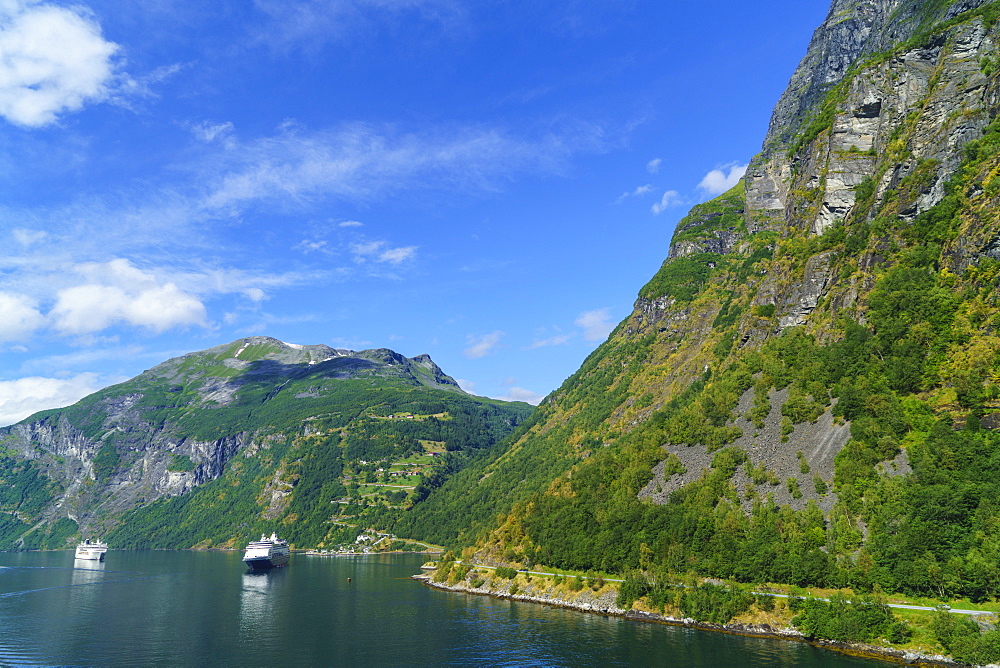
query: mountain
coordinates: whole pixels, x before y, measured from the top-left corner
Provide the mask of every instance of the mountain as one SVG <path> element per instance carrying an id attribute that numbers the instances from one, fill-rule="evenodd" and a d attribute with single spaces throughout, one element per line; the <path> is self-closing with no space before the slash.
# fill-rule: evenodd
<path id="1" fill-rule="evenodd" d="M 489 447 L 515 428 L 531 411 L 532 407 L 469 396 L 425 354 L 410 359 L 387 349 L 359 351 L 288 344 L 268 337 L 251 337 L 166 361 L 126 382 L 100 391 L 67 408 L 41 412 L 0 431 L 0 468 L 5 487 L 0 496 L 0 544 L 19 547 L 61 547 L 79 535 L 111 535 L 119 546 L 183 547 L 241 541 L 276 522 L 296 525 L 282 532 L 294 542 L 320 544 L 330 529 L 329 518 L 377 502 L 396 509 L 410 503 L 420 480 L 459 469 L 472 450 Z M 387 475 L 408 473 L 391 488 L 374 480 Z"/>
<path id="2" fill-rule="evenodd" d="M 975 0 L 835 0 L 775 110 L 762 150 L 735 189 L 694 208 L 676 227 L 665 263 L 638 294 L 633 312 L 560 388 L 549 396 L 510 442 L 454 476 L 394 522 L 398 533 L 427 536 L 458 547 L 472 546 L 480 562 L 590 570 L 692 573 L 741 581 L 841 587 L 982 600 L 1000 595 L 1000 297 L 1000 55 L 1000 3 Z"/>

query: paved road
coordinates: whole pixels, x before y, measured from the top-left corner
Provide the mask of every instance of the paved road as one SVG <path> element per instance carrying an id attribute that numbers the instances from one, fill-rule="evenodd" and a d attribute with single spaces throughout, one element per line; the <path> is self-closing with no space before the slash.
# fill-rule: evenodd
<path id="1" fill-rule="evenodd" d="M 888 603 L 888 607 L 893 608 L 914 610 L 933 611 L 938 608 L 927 606 L 922 606 L 903 604 L 894 604 Z M 995 614 L 990 611 L 976 610 L 967 610 L 950 608 L 948 611 L 955 614 L 976 615 L 984 615 Z M 535 575 L 546 576 L 559 575 L 551 572 L 540 572 L 524 570 L 520 570 L 519 572 Z M 788 594 L 775 593 L 771 592 L 752 592 L 758 594 L 784 598 L 789 598 Z M 468 564 L 471 566 L 484 569 L 495 570 L 496 567 L 474 564 Z M 623 582 L 623 579 L 609 578 L 602 578 L 607 582 Z M 816 600 L 827 601 L 830 599 L 815 597 Z M 576 577 L 563 574 L 564 577 Z M 813 597 L 803 597 L 806 598 L 815 598 Z M 458 563 L 462 563 L 459 559 Z"/>

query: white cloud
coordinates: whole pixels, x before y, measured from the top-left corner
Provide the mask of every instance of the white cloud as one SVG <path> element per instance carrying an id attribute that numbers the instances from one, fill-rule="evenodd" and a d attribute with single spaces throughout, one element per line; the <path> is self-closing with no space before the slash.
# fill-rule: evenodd
<path id="1" fill-rule="evenodd" d="M 381 241 L 371 241 L 369 242 L 361 242 L 352 244 L 351 249 L 354 254 L 360 256 L 370 256 L 376 253 L 384 246 L 385 242 Z"/>
<path id="2" fill-rule="evenodd" d="M 0 381 L 0 426 L 5 426 L 19 421 L 40 410 L 63 407 L 72 404 L 104 386 L 98 382 L 97 374 L 84 373 L 70 378 L 28 377 L 10 381 Z"/>
<path id="3" fill-rule="evenodd" d="M 339 222 L 338 227 L 344 228 L 353 227 L 361 227 L 365 225 L 361 221 L 350 220 L 348 221 Z"/>
<path id="4" fill-rule="evenodd" d="M 0 341 L 22 340 L 45 324 L 45 319 L 31 300 L 22 295 L 0 292 Z"/>
<path id="5" fill-rule="evenodd" d="M 616 199 L 615 204 L 619 204 L 630 197 L 638 197 L 654 191 L 655 187 L 649 183 L 638 187 L 631 192 L 625 192 Z"/>
<path id="6" fill-rule="evenodd" d="M 349 41 L 356 38 L 358 33 L 371 25 L 385 25 L 393 21 L 406 21 L 410 26 L 419 20 L 446 25 L 455 21 L 461 14 L 460 5 L 452 0 L 302 0 L 292 3 L 282 0 L 254 0 L 254 7 L 269 19 L 261 28 L 255 39 L 273 49 L 314 49 L 323 43 Z"/>
<path id="7" fill-rule="evenodd" d="M 716 195 L 724 193 L 736 185 L 739 180 L 745 173 L 748 167 L 748 164 L 740 164 L 733 162 L 708 172 L 698 185 L 699 189 L 710 195 Z"/>
<path id="8" fill-rule="evenodd" d="M 21 245 L 26 247 L 42 241 L 48 236 L 47 232 L 40 230 L 32 230 L 20 228 L 12 230 L 12 234 L 17 242 Z"/>
<path id="9" fill-rule="evenodd" d="M 412 246 L 408 247 L 402 247 L 393 249 L 389 249 L 379 254 L 378 258 L 380 262 L 385 262 L 393 264 L 399 264 L 404 261 L 413 257 L 416 253 L 417 247 Z"/>
<path id="10" fill-rule="evenodd" d="M 584 330 L 583 333 L 584 339 L 588 341 L 603 341 L 614 328 L 614 324 L 610 319 L 610 311 L 607 307 L 582 313 L 574 322 L 579 327 Z"/>
<path id="11" fill-rule="evenodd" d="M 507 401 L 519 401 L 528 403 L 534 405 L 538 405 L 545 396 L 529 390 L 518 387 L 510 387 L 506 395 L 492 398 Z"/>
<path id="12" fill-rule="evenodd" d="M 463 351 L 466 357 L 473 359 L 481 358 L 492 352 L 498 345 L 501 339 L 505 334 L 504 332 L 497 330 L 496 331 L 483 335 L 479 337 L 469 336 L 467 342 L 470 345 Z"/>
<path id="13" fill-rule="evenodd" d="M 656 158 L 649 161 L 646 166 L 647 171 L 651 174 L 657 174 L 659 171 L 662 164 L 662 159 Z"/>
<path id="14" fill-rule="evenodd" d="M 413 246 L 408 247 L 388 248 L 385 241 L 371 241 L 352 244 L 351 249 L 356 262 L 363 262 L 370 259 L 380 263 L 399 264 L 415 255 L 417 247 Z"/>
<path id="15" fill-rule="evenodd" d="M 162 332 L 172 328 L 194 325 L 205 325 L 205 307 L 197 297 L 183 291 L 173 282 L 161 283 L 156 277 L 133 266 L 128 260 L 119 259 L 104 263 L 87 263 L 77 268 L 89 282 L 57 291 L 55 305 L 49 314 L 55 328 L 63 333 L 77 335 L 98 332 L 118 323 L 147 328 L 155 332 Z"/>
<path id="16" fill-rule="evenodd" d="M 196 124 L 192 124 L 189 129 L 196 138 L 206 143 L 212 143 L 218 139 L 228 148 L 234 147 L 235 143 L 232 137 L 234 130 L 234 126 L 232 122 L 216 123 L 203 122 Z"/>
<path id="17" fill-rule="evenodd" d="M 277 136 L 257 140 L 200 162 L 209 191 L 198 206 L 208 213 L 234 211 L 253 203 L 269 200 L 286 208 L 321 198 L 363 200 L 411 188 L 453 190 L 494 190 L 520 172 L 558 173 L 569 156 L 579 151 L 599 149 L 603 142 L 603 131 L 595 126 L 579 125 L 538 138 L 514 137 L 496 129 L 477 127 L 442 128 L 424 133 L 401 134 L 389 128 L 378 128 L 355 122 L 334 130 L 306 134 L 293 126 L 282 129 Z"/>
<path id="18" fill-rule="evenodd" d="M 475 396 L 476 382 L 472 381 L 462 378 L 455 379 L 458 384 L 466 393 L 471 394 Z"/>
<path id="19" fill-rule="evenodd" d="M 305 252 L 329 252 L 327 248 L 328 242 L 324 240 L 304 240 L 292 247 L 297 250 L 301 250 Z"/>
<path id="20" fill-rule="evenodd" d="M 574 334 L 562 334 L 542 339 L 536 339 L 527 349 L 535 349 L 543 347 L 566 344 L 570 340 L 573 338 Z"/>
<path id="21" fill-rule="evenodd" d="M 684 203 L 679 196 L 678 192 L 674 190 L 667 190 L 662 196 L 659 202 L 654 203 L 651 208 L 652 213 L 657 216 L 669 207 Z"/>
<path id="22" fill-rule="evenodd" d="M 118 49 L 117 45 L 104 39 L 100 27 L 78 5 L 69 8 L 37 3 L 30 0 L 5 0 L 0 6 L 0 113 L 11 123 L 31 127 L 39 127 L 54 122 L 60 113 L 79 110 L 87 101 L 100 101 L 108 95 L 107 87 L 114 74 L 113 56 Z"/>

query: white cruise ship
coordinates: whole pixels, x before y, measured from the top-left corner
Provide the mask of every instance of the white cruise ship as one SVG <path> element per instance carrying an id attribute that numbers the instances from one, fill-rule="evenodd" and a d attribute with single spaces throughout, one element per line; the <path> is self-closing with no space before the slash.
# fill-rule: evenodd
<path id="1" fill-rule="evenodd" d="M 243 560 L 251 570 L 264 570 L 286 566 L 290 558 L 290 549 L 286 540 L 280 539 L 273 532 L 270 537 L 262 535 L 260 540 L 251 542 L 247 545 Z"/>
<path id="2" fill-rule="evenodd" d="M 108 546 L 100 541 L 94 542 L 87 539 L 77 545 L 74 559 L 104 561 Z"/>

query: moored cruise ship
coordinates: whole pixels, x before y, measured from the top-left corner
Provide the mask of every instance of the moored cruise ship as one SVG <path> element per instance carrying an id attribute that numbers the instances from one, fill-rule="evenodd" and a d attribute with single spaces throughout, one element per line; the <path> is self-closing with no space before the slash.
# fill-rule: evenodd
<path id="1" fill-rule="evenodd" d="M 94 542 L 87 539 L 77 545 L 75 555 L 75 559 L 88 560 L 104 561 L 108 546 L 100 541 Z"/>
<path id="2" fill-rule="evenodd" d="M 262 535 L 260 540 L 250 542 L 247 546 L 243 560 L 251 570 L 264 570 L 286 566 L 290 558 L 290 549 L 286 540 L 280 539 L 273 532 L 270 537 Z"/>

